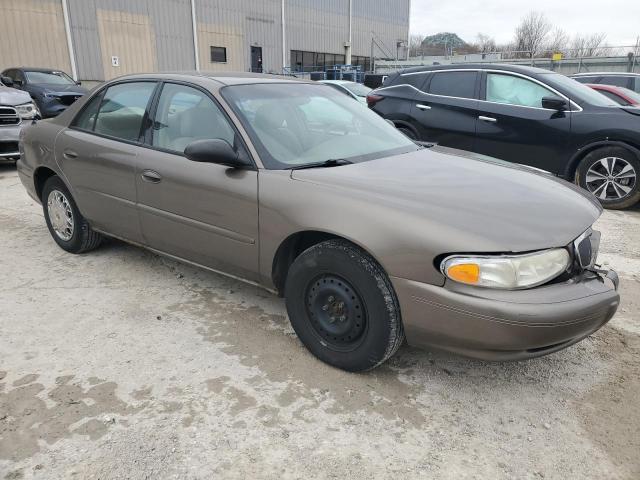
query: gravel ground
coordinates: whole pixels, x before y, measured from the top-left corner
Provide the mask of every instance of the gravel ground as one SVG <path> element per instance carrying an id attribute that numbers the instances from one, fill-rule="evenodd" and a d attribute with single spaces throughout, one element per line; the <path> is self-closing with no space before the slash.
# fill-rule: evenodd
<path id="1" fill-rule="evenodd" d="M 0 167 L 0 244 L 2 248 L 0 299 L 0 479 L 37 478 L 157 479 L 162 478 L 346 478 L 639 479 L 640 470 L 640 210 L 605 213 L 597 225 L 604 235 L 600 260 L 620 272 L 622 305 L 613 320 L 590 338 L 562 352 L 531 361 L 498 364 L 469 360 L 451 355 L 403 347 L 389 363 L 368 374 L 349 374 L 324 365 L 307 353 L 288 324 L 283 301 L 260 289 L 156 256 L 144 250 L 114 241 L 89 254 L 76 256 L 65 253 L 50 238 L 39 207 L 25 193 L 13 167 Z"/>

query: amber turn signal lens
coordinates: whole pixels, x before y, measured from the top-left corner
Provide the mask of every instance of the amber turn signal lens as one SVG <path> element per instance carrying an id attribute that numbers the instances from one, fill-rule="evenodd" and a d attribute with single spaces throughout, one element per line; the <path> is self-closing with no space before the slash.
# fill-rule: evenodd
<path id="1" fill-rule="evenodd" d="M 480 270 L 479 265 L 467 263 L 468 264 L 455 264 L 448 268 L 447 272 L 447 276 L 453 280 L 463 283 L 472 284 L 477 284 L 479 280 L 480 274 Z"/>

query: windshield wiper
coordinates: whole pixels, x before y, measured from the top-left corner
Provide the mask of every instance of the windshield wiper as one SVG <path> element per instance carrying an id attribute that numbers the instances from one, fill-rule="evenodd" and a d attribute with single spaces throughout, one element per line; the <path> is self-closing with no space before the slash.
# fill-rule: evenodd
<path id="1" fill-rule="evenodd" d="M 345 159 L 340 158 L 338 159 L 330 159 L 325 161 L 305 164 L 291 167 L 291 170 L 307 169 L 312 168 L 319 168 L 332 167 L 352 164 L 355 162 Z"/>

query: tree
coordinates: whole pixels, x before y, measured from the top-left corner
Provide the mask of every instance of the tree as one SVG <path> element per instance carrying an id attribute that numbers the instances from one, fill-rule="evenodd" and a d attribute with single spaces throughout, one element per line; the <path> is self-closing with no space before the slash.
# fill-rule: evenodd
<path id="1" fill-rule="evenodd" d="M 422 41 L 424 40 L 425 36 L 421 34 L 411 34 L 409 38 L 409 57 L 416 57 L 422 55 Z"/>
<path id="2" fill-rule="evenodd" d="M 548 57 L 555 53 L 563 53 L 568 49 L 570 41 L 570 36 L 562 29 L 556 26 L 550 34 L 547 41 L 545 49 Z"/>
<path id="3" fill-rule="evenodd" d="M 589 35 L 576 35 L 574 38 L 571 46 L 572 54 L 577 57 L 585 57 L 604 56 L 605 54 L 603 49 L 606 36 L 604 33 L 596 33 Z"/>
<path id="4" fill-rule="evenodd" d="M 497 47 L 496 43 L 494 39 L 488 35 L 482 33 L 478 33 L 476 37 L 476 42 L 472 45 L 477 51 L 479 53 L 492 53 L 497 51 Z"/>
<path id="5" fill-rule="evenodd" d="M 552 28 L 551 24 L 543 13 L 533 11 L 525 15 L 516 29 L 515 36 L 515 41 L 516 49 L 524 53 L 529 57 L 532 58 L 539 54 L 543 48 L 546 40 Z"/>

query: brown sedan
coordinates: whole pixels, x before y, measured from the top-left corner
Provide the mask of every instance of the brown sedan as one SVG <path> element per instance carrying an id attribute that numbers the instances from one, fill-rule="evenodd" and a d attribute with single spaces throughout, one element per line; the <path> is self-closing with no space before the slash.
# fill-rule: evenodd
<path id="1" fill-rule="evenodd" d="M 327 86 L 278 77 L 251 75 L 156 74 L 124 77 L 100 86 L 54 120 L 40 121 L 24 130 L 18 172 L 29 194 L 42 204 L 52 238 L 67 252 L 80 253 L 97 247 L 103 235 L 119 238 L 174 258 L 249 281 L 285 296 L 290 320 L 301 341 L 319 358 L 342 369 L 357 371 L 373 368 L 391 357 L 406 337 L 410 345 L 436 347 L 474 357 L 501 360 L 530 358 L 562 349 L 593 333 L 610 319 L 618 307 L 617 276 L 595 266 L 600 234 L 590 228 L 602 209 L 590 194 L 542 172 L 458 151 L 415 144 L 374 113 Z"/>

